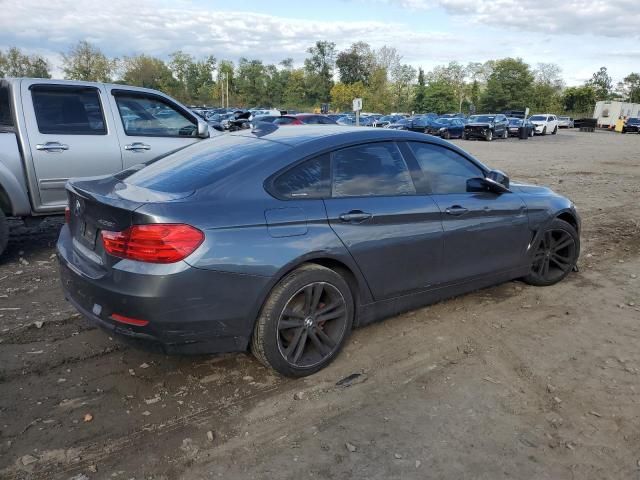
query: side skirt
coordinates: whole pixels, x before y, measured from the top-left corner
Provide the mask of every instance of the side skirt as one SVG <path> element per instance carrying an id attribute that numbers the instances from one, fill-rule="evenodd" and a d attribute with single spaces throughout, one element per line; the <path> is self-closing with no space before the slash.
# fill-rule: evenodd
<path id="1" fill-rule="evenodd" d="M 525 276 L 530 268 L 526 267 L 507 271 L 462 283 L 440 287 L 434 289 L 410 294 L 365 305 L 361 305 L 357 308 L 358 314 L 356 319 L 355 326 L 359 327 L 394 316 L 470 292 L 502 283 Z"/>

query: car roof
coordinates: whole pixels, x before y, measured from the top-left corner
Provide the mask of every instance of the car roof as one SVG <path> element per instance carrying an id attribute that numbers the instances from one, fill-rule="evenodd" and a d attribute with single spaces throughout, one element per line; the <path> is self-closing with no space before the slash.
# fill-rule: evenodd
<path id="1" fill-rule="evenodd" d="M 284 144 L 293 147 L 308 143 L 321 142 L 329 146 L 361 141 L 392 140 L 412 140 L 423 141 L 427 140 L 432 143 L 447 143 L 435 137 L 426 138 L 423 133 L 383 129 L 372 127 L 354 127 L 338 125 L 302 125 L 295 128 L 282 128 L 273 125 L 269 126 L 259 126 L 251 130 L 240 130 L 229 135 L 259 138 Z"/>

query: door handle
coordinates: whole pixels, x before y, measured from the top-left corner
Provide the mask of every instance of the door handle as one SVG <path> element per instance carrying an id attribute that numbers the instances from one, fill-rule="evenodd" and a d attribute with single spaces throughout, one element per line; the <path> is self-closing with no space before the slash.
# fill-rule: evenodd
<path id="1" fill-rule="evenodd" d="M 463 215 L 467 213 L 468 209 L 458 205 L 455 205 L 445 209 L 445 213 L 450 215 L 457 216 Z"/>
<path id="2" fill-rule="evenodd" d="M 342 222 L 351 223 L 361 223 L 371 218 L 372 214 L 368 213 L 358 210 L 353 210 L 349 212 L 341 214 L 339 218 Z"/>
<path id="3" fill-rule="evenodd" d="M 140 152 L 143 150 L 150 150 L 151 146 L 147 144 L 139 142 L 135 142 L 124 146 L 125 150 L 127 150 L 135 152 Z"/>
<path id="4" fill-rule="evenodd" d="M 49 152 L 60 153 L 63 151 L 69 150 L 69 146 L 65 144 L 62 144 L 58 142 L 47 142 L 44 144 L 37 144 L 36 149 L 40 151 L 45 151 Z"/>

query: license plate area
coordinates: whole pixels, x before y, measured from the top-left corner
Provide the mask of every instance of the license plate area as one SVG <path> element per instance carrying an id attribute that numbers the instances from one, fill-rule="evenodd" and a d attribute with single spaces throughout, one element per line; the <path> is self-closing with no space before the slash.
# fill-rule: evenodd
<path id="1" fill-rule="evenodd" d="M 86 222 L 82 222 L 80 228 L 80 235 L 84 243 L 85 243 L 93 249 L 95 248 L 96 239 L 97 233 L 97 228 L 93 225 Z"/>

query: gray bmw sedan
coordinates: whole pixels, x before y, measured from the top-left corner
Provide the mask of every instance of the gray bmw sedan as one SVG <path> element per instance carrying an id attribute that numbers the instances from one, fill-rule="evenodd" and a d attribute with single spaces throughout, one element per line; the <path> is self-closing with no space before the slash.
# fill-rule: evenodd
<path id="1" fill-rule="evenodd" d="M 567 276 L 576 265 L 580 247 L 580 220 L 572 202 L 547 188 L 510 182 L 504 173 L 492 170 L 458 147 L 437 138 L 419 133 L 387 129 L 322 126 L 303 126 L 293 129 L 261 124 L 256 128 L 201 142 L 157 160 L 107 177 L 73 180 L 68 183 L 69 211 L 57 245 L 65 296 L 88 320 L 135 342 L 156 346 L 168 353 L 213 353 L 251 350 L 260 362 L 287 376 L 307 376 L 326 366 L 336 357 L 354 327 L 459 294 L 518 278 L 534 285 L 552 285 Z"/>

